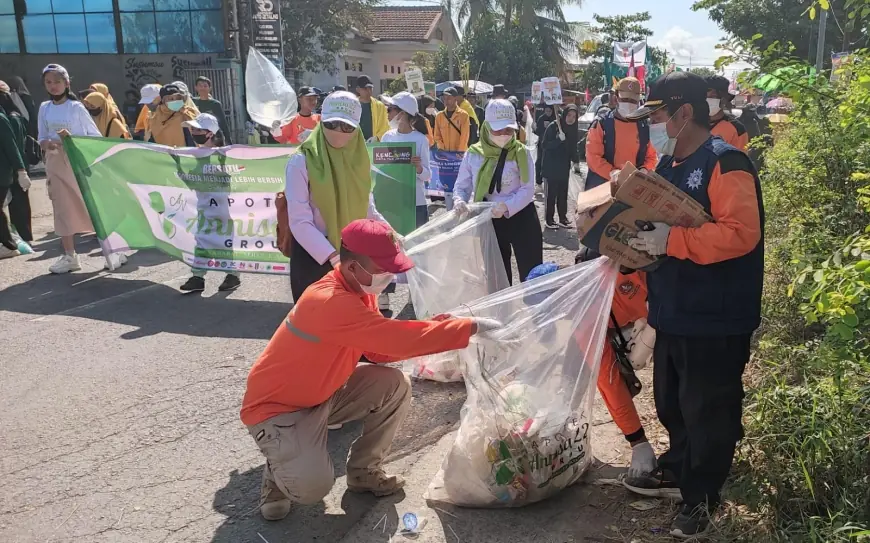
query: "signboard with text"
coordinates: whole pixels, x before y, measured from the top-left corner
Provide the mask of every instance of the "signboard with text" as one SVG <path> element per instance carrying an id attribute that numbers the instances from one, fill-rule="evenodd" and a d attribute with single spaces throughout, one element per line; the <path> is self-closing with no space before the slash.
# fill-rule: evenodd
<path id="1" fill-rule="evenodd" d="M 252 13 L 252 45 L 274 64 L 284 74 L 284 62 L 279 0 L 254 0 L 251 5 Z"/>

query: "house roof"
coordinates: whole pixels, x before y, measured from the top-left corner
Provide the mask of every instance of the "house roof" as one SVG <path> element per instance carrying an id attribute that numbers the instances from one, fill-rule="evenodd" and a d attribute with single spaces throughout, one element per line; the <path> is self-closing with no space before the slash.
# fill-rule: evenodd
<path id="1" fill-rule="evenodd" d="M 442 9 L 438 7 L 418 6 L 382 6 L 374 8 L 374 15 L 364 31 L 366 37 L 379 41 L 430 41 L 443 13 Z"/>

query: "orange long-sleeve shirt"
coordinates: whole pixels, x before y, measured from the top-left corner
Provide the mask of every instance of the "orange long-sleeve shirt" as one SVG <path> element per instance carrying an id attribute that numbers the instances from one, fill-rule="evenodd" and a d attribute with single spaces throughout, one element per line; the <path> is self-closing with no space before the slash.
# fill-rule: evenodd
<path id="1" fill-rule="evenodd" d="M 616 117 L 614 124 L 616 136 L 615 146 L 614 163 L 610 163 L 605 159 L 604 130 L 600 121 L 587 133 L 586 147 L 587 167 L 605 179 L 609 179 L 612 171 L 621 169 L 627 161 L 639 168 L 643 167 L 654 171 L 658 160 L 655 150 L 651 143 L 647 145 L 647 149 L 643 165 L 635 164 L 640 145 L 638 131 L 638 122 L 623 121 Z"/>
<path id="2" fill-rule="evenodd" d="M 274 416 L 319 405 L 332 396 L 350 377 L 363 353 L 370 361 L 389 362 L 467 347 L 472 331 L 472 321 L 468 319 L 453 319 L 442 321 L 402 321 L 385 318 L 379 313 L 376 296 L 353 292 L 337 269 L 309 287 L 274 334 L 266 348 L 250 370 L 240 415 L 242 422 L 249 426 L 258 424 Z"/>
<path id="3" fill-rule="evenodd" d="M 735 119 L 731 119 L 724 117 L 711 123 L 711 134 L 720 137 L 731 145 L 743 151 L 747 151 L 749 140 L 749 136 L 747 131 L 742 123 Z"/>
<path id="4" fill-rule="evenodd" d="M 714 170 L 708 185 L 708 191 L 713 221 L 696 228 L 690 228 L 675 226 L 671 228 L 667 246 L 667 256 L 689 260 L 702 265 L 712 264 L 746 255 L 756 247 L 762 236 L 759 208 L 751 162 L 747 156 L 741 153 L 729 153 L 722 157 Z"/>
<path id="5" fill-rule="evenodd" d="M 308 116 L 297 115 L 291 119 L 288 123 L 281 128 L 281 136 L 275 136 L 276 141 L 282 144 L 298 144 L 302 143 L 299 139 L 300 134 L 307 130 L 313 130 L 320 120 L 320 114 L 312 114 Z"/>
<path id="6" fill-rule="evenodd" d="M 460 151 L 465 152 L 468 148 L 468 142 L 470 130 L 470 116 L 464 111 L 457 108 L 448 120 L 446 115 L 446 111 L 442 111 L 437 114 L 435 120 L 435 133 L 434 135 L 436 147 L 440 150 L 445 151 Z"/>
<path id="7" fill-rule="evenodd" d="M 150 126 L 150 119 L 151 111 L 147 106 L 143 106 L 140 111 L 139 115 L 138 115 L 134 131 L 138 132 L 147 130 Z"/>

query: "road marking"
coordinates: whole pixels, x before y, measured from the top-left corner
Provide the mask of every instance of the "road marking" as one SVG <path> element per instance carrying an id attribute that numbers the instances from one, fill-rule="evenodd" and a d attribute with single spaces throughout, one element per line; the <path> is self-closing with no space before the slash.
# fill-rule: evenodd
<path id="1" fill-rule="evenodd" d="M 160 286 L 164 286 L 171 283 L 187 278 L 190 274 L 186 274 L 158 283 L 156 283 L 130 291 L 125 292 L 106 298 L 49 315 L 42 316 L 31 320 L 30 322 L 37 322 L 44 321 L 52 317 L 61 316 L 67 316 L 82 310 L 87 310 L 92 308 L 114 300 L 129 297 L 140 292 Z"/>

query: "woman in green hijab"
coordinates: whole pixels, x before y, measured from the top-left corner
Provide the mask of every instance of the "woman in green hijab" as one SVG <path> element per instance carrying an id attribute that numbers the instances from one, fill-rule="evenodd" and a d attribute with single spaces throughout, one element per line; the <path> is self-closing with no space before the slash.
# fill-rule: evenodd
<path id="1" fill-rule="evenodd" d="M 290 228 L 293 238 L 290 261 L 291 288 L 294 300 L 298 300 L 307 287 L 321 278 L 338 263 L 341 230 L 352 221 L 364 218 L 387 222 L 374 205 L 369 157 L 359 126 L 361 106 L 357 97 L 351 93 L 339 91 L 329 95 L 323 103 L 321 121 L 288 162 L 285 178 L 285 194 L 287 201 Z"/>
<path id="2" fill-rule="evenodd" d="M 454 210 L 460 213 L 467 211 L 467 203 L 486 201 L 495 203 L 492 211 L 494 228 L 509 280 L 512 278 L 511 255 L 515 253 L 520 280 L 524 281 L 532 269 L 543 262 L 543 242 L 540 221 L 533 203 L 535 188 L 535 167 L 529 151 L 516 138 L 517 126 L 515 106 L 507 100 L 497 99 L 490 101 L 487 105 L 479 142 L 468 149 L 461 164 L 453 192 Z"/>

